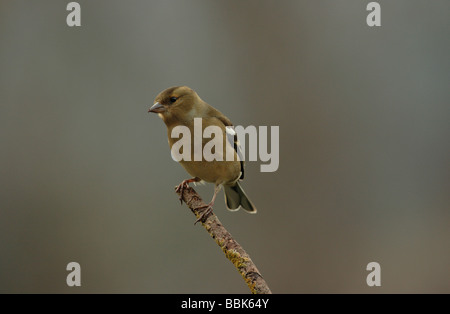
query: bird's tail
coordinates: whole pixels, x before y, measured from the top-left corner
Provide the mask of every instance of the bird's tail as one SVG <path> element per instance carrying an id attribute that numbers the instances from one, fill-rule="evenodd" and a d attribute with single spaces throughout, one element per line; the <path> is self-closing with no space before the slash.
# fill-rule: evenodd
<path id="1" fill-rule="evenodd" d="M 237 211 L 241 206 L 249 213 L 256 213 L 257 209 L 249 199 L 246 194 L 243 190 L 239 182 L 235 182 L 237 183 L 233 186 L 224 185 L 225 200 L 227 207 L 230 211 Z"/>

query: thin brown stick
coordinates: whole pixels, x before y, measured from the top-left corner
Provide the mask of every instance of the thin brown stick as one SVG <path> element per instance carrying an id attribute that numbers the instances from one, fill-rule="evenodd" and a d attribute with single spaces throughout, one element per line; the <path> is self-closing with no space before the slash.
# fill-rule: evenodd
<path id="1" fill-rule="evenodd" d="M 229 232 L 225 228 L 214 213 L 211 213 L 202 224 L 202 225 L 223 251 L 228 259 L 230 260 L 242 276 L 253 294 L 271 294 L 271 291 L 258 269 L 249 256 L 239 243 L 237 243 Z M 194 189 L 190 187 L 183 189 L 183 195 L 180 195 L 181 192 L 177 192 L 183 200 L 199 220 L 201 213 L 197 209 L 206 205 Z"/>

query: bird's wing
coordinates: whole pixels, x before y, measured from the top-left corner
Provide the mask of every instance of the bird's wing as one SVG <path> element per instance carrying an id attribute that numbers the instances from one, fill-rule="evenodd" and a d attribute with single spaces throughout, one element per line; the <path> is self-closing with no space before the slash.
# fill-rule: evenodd
<path id="1" fill-rule="evenodd" d="M 236 152 L 239 158 L 241 167 L 241 174 L 239 178 L 241 180 L 245 179 L 244 178 L 244 159 L 241 148 L 240 143 L 238 139 L 236 131 L 235 132 L 234 127 L 230 120 L 225 116 L 219 112 L 214 116 L 218 119 L 225 125 L 227 135 L 227 139 L 231 145 L 233 145 L 234 149 Z"/>

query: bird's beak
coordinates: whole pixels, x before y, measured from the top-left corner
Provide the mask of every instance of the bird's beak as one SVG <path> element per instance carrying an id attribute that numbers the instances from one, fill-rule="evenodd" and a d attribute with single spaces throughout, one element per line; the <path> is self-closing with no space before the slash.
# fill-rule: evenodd
<path id="1" fill-rule="evenodd" d="M 157 102 L 147 111 L 150 112 L 157 113 L 161 113 L 166 111 L 166 109 L 163 105 L 158 102 Z"/>

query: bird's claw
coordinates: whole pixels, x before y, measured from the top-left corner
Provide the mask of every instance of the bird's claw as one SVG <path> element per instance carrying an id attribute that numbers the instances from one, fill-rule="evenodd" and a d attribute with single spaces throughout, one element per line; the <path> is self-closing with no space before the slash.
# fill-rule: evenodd
<path id="1" fill-rule="evenodd" d="M 185 189 L 189 187 L 189 180 L 183 180 L 177 187 L 176 185 L 175 191 L 180 194 L 179 198 L 180 202 L 181 205 L 183 201 L 183 193 Z"/>
<path id="2" fill-rule="evenodd" d="M 203 224 L 211 213 L 212 215 L 213 204 L 210 204 L 196 208 L 199 213 L 199 218 L 195 221 L 194 225 L 201 221 Z"/>

